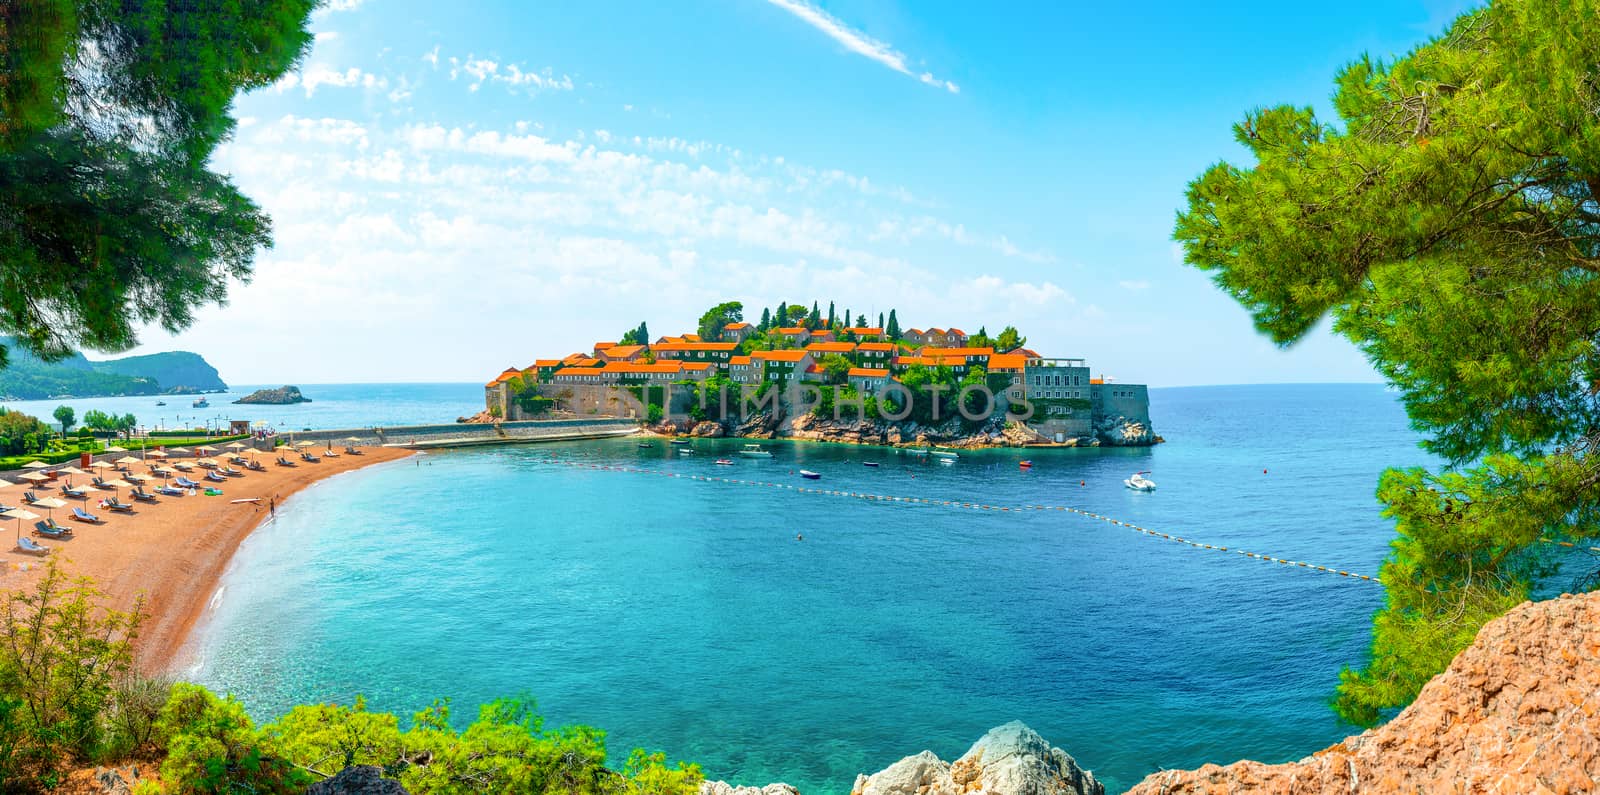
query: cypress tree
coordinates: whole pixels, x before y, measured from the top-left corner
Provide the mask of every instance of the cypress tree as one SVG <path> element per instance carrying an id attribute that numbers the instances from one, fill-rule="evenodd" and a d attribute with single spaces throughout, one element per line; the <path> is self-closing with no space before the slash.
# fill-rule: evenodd
<path id="1" fill-rule="evenodd" d="M 889 339 L 897 341 L 901 336 L 901 330 L 897 318 L 895 310 L 891 309 L 888 316 L 887 325 L 885 328 L 885 332 Z"/>
<path id="2" fill-rule="evenodd" d="M 769 330 L 771 326 L 771 312 L 769 308 L 764 308 L 758 328 L 760 331 L 764 332 Z"/>

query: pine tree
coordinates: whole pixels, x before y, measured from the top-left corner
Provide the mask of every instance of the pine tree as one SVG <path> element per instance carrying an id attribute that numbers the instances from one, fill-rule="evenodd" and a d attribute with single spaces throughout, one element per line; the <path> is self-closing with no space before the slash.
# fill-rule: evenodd
<path id="1" fill-rule="evenodd" d="M 887 324 L 884 331 L 890 340 L 898 341 L 901 336 L 901 330 L 897 318 L 895 310 L 891 309 L 888 316 Z"/>
<path id="2" fill-rule="evenodd" d="M 830 329 L 834 328 L 836 319 L 834 302 L 830 301 L 827 318 L 826 327 Z"/>
<path id="3" fill-rule="evenodd" d="M 818 328 L 818 322 L 820 318 L 820 312 L 818 302 L 814 301 L 810 314 L 807 319 L 808 328 L 814 329 Z"/>
<path id="4" fill-rule="evenodd" d="M 781 302 L 778 306 L 774 322 L 775 327 L 783 327 L 786 323 L 788 319 L 788 307 L 786 302 Z"/>
<path id="5" fill-rule="evenodd" d="M 758 328 L 760 331 L 765 332 L 771 328 L 771 310 L 768 308 L 764 308 Z"/>
<path id="6" fill-rule="evenodd" d="M 856 318 L 855 325 L 858 327 L 865 327 L 867 320 L 864 314 L 858 314 Z"/>

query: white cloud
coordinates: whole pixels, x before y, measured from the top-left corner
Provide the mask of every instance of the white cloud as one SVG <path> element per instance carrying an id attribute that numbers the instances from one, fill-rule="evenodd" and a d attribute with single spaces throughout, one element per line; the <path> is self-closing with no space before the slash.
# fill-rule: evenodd
<path id="1" fill-rule="evenodd" d="M 427 62 L 432 68 L 437 69 L 439 62 L 440 45 L 435 45 L 432 50 L 422 56 L 423 61 Z"/>
<path id="2" fill-rule="evenodd" d="M 802 0 L 769 0 L 770 3 L 790 13 L 834 40 L 847 49 L 881 64 L 897 72 L 916 79 L 925 84 L 941 88 L 953 93 L 959 93 L 959 86 L 950 81 L 941 79 L 928 72 L 915 73 L 909 68 L 906 56 L 887 43 L 871 37 L 863 32 L 855 30 L 820 8 Z"/>
<path id="3" fill-rule="evenodd" d="M 387 78 L 352 67 L 341 72 L 323 65 L 308 65 L 298 72 L 286 74 L 274 84 L 274 90 L 281 93 L 298 86 L 303 89 L 307 97 L 312 97 L 319 86 L 346 87 L 356 87 L 369 89 L 386 88 L 388 84 Z"/>
<path id="4" fill-rule="evenodd" d="M 530 93 L 545 91 L 572 91 L 575 85 L 571 77 L 565 74 L 557 75 L 548 67 L 542 70 L 530 70 L 520 64 L 501 64 L 493 60 L 469 55 L 464 59 L 449 57 L 450 68 L 449 76 L 452 81 L 464 76 L 470 79 L 468 86 L 469 92 L 476 92 L 486 83 L 498 83 L 513 89 L 522 89 Z M 436 67 L 438 59 L 438 47 L 428 56 Z"/>

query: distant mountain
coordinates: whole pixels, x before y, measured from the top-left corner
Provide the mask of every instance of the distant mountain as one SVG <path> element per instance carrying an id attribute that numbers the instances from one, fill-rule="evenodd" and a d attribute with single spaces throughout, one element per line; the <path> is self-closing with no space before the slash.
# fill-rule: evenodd
<path id="1" fill-rule="evenodd" d="M 168 352 L 96 362 L 89 361 L 78 352 L 58 362 L 45 363 L 8 338 L 0 337 L 0 344 L 7 345 L 10 364 L 0 371 L 0 399 L 43 399 L 55 397 L 96 397 L 130 395 L 149 395 L 225 391 L 227 387 L 213 367 L 197 354 L 186 352 Z"/>

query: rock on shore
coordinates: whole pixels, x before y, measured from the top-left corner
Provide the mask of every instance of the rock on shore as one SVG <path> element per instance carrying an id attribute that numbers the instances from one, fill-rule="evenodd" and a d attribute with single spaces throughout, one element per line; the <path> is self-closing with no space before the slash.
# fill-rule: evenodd
<path id="1" fill-rule="evenodd" d="M 312 402 L 310 398 L 304 397 L 296 386 L 286 385 L 276 389 L 261 389 L 247 396 L 234 400 L 233 404 L 285 405 Z"/>
<path id="2" fill-rule="evenodd" d="M 1472 645 L 1424 687 L 1416 701 L 1386 725 L 1355 736 L 1297 762 L 1275 765 L 1244 761 L 1225 766 L 1209 765 L 1190 771 L 1165 771 L 1151 775 L 1131 790 L 1129 795 L 1185 795 L 1233 793 L 1347 793 L 1351 792 L 1458 793 L 1586 793 L 1600 791 L 1600 592 L 1523 605 L 1484 626 Z"/>
<path id="3" fill-rule="evenodd" d="M 1051 746 L 1041 736 L 1020 722 L 1012 722 L 991 730 L 953 763 L 944 762 L 929 750 L 904 758 L 876 774 L 858 776 L 851 795 L 963 795 L 970 792 L 990 795 L 1104 795 L 1104 788 L 1089 771 L 1082 770 L 1067 752 Z M 800 795 L 796 789 L 788 784 L 773 784 L 762 787 L 733 787 L 724 782 L 704 782 L 699 795 Z"/>

